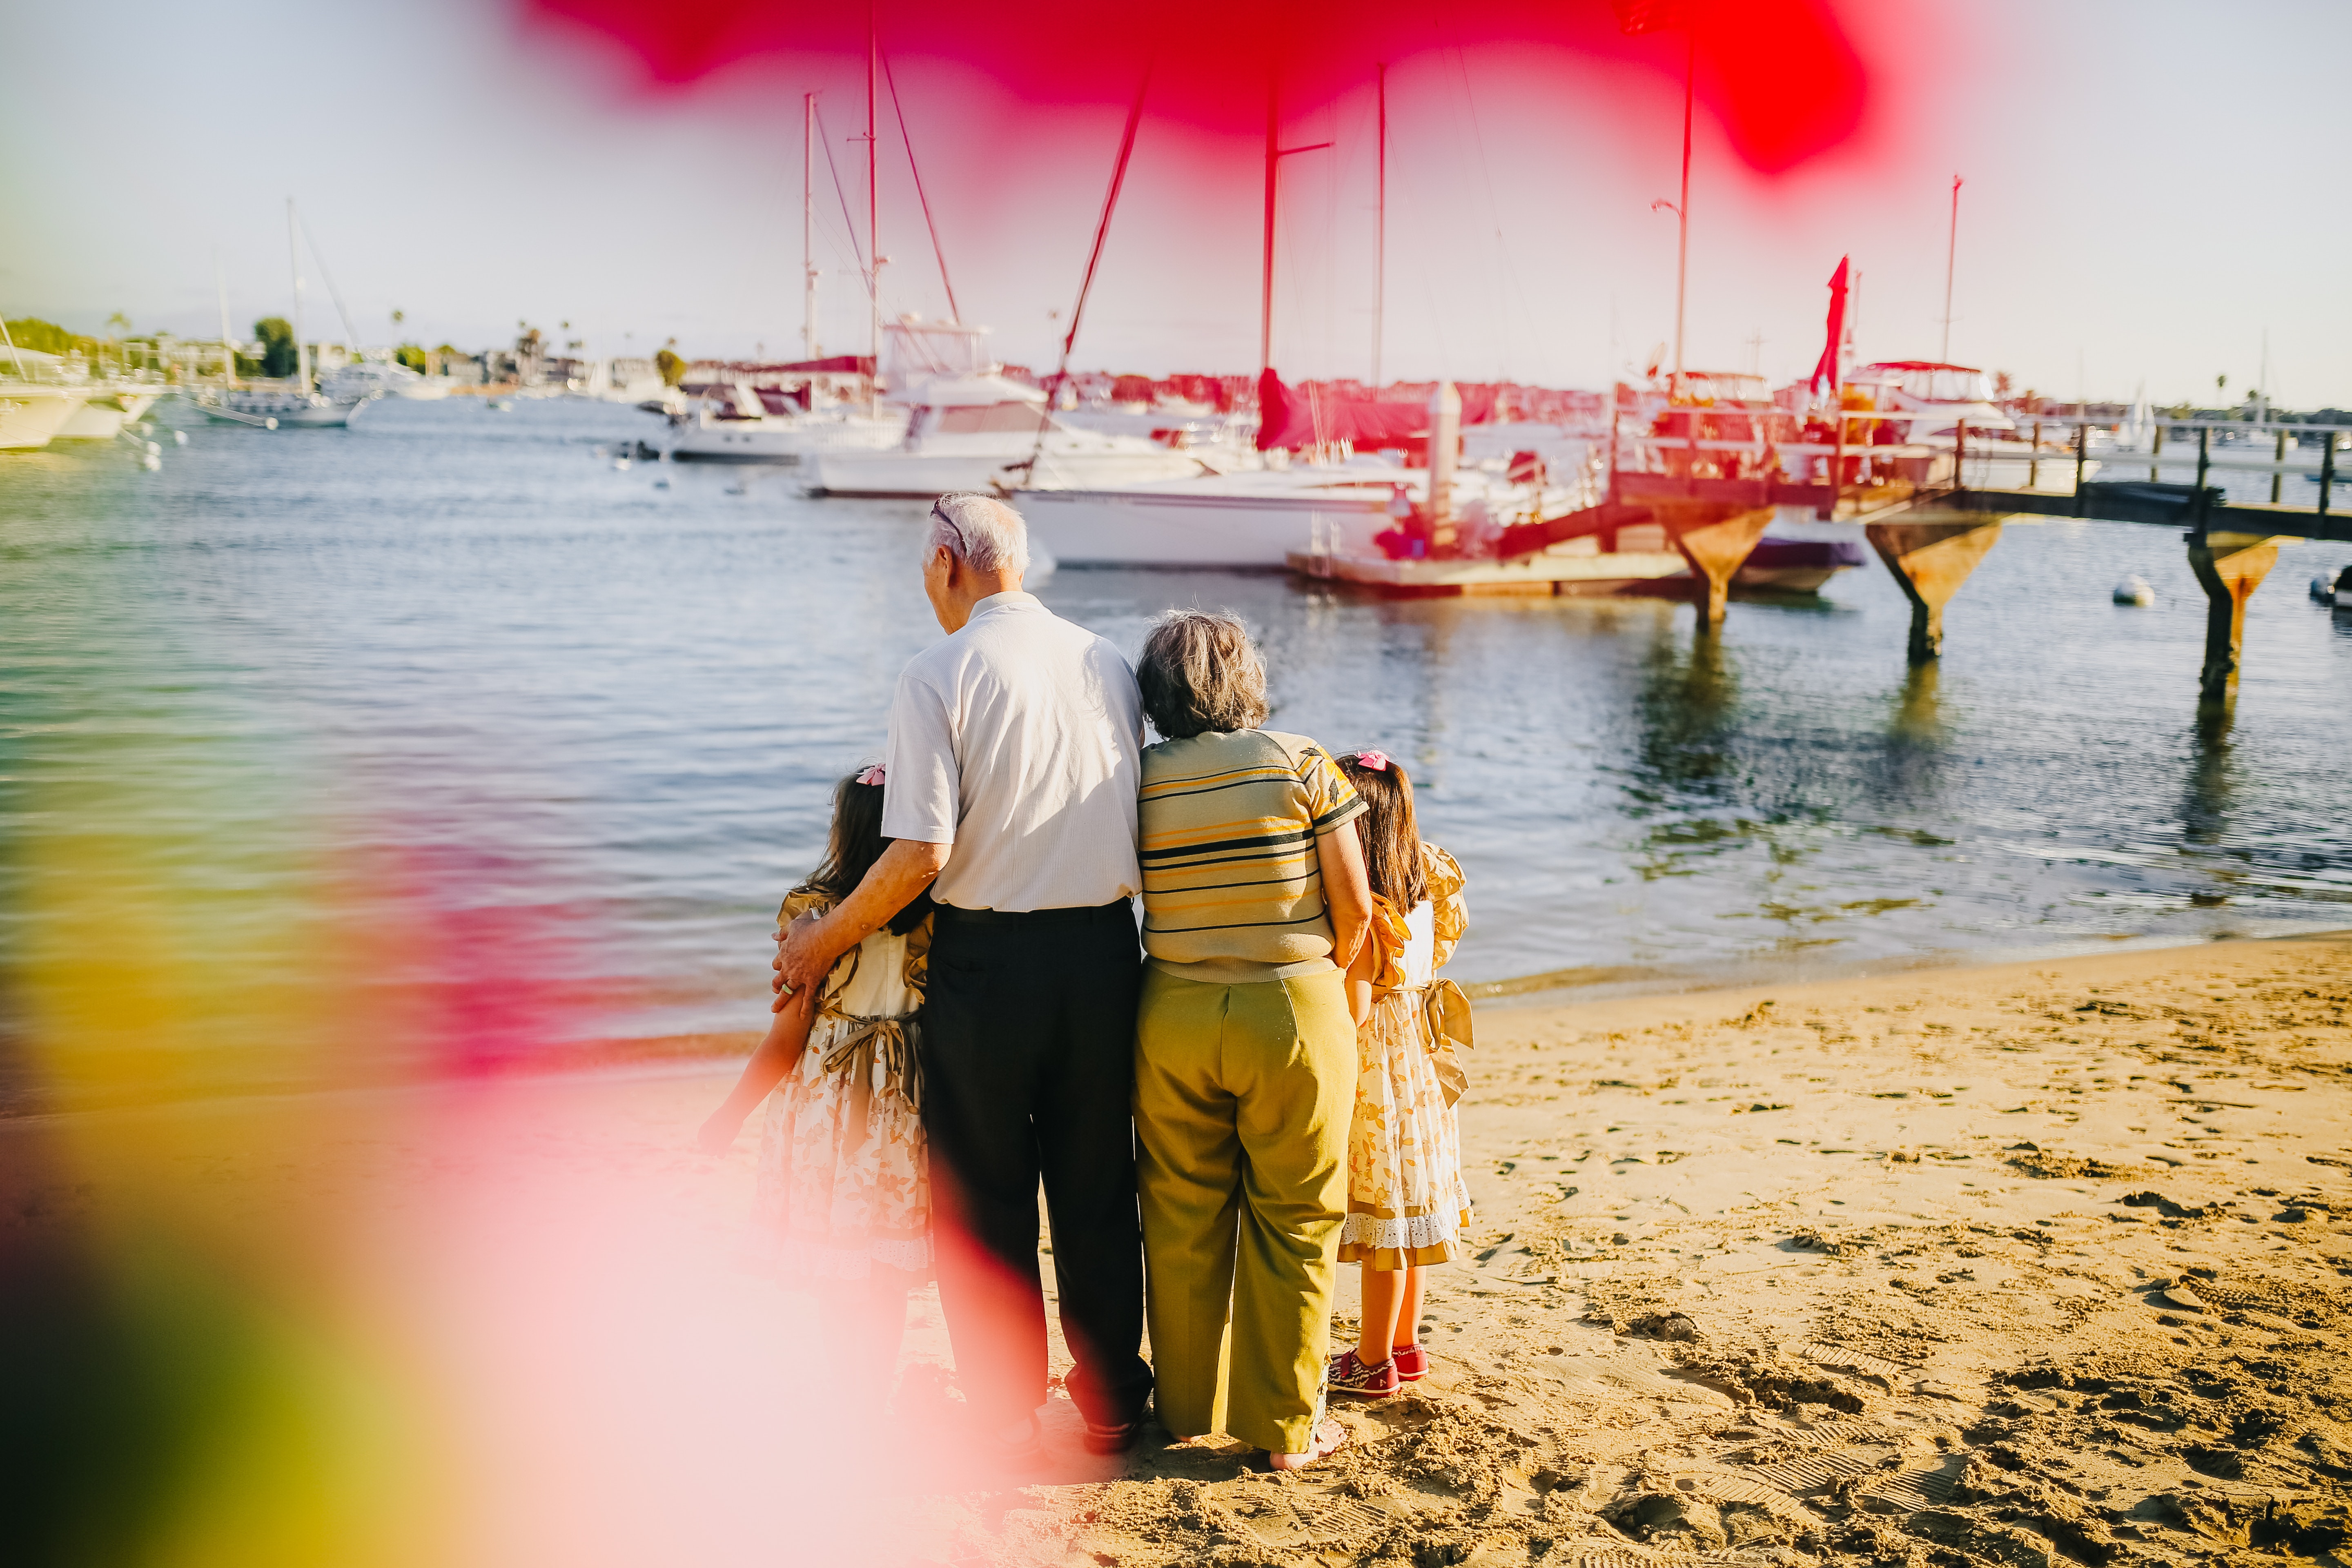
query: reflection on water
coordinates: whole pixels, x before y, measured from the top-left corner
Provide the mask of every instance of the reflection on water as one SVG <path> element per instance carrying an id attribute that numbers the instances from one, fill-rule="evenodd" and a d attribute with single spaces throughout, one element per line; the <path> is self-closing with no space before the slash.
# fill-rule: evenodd
<path id="1" fill-rule="evenodd" d="M 1693 616 L 1693 627 L 1685 640 L 1663 625 L 1650 641 L 1638 701 L 1642 763 L 1656 785 L 1636 796 L 1654 805 L 1668 805 L 1682 794 L 1720 796 L 1735 781 L 1726 775 L 1733 761 L 1729 743 L 1737 715 L 1737 676 L 1723 632 Z"/>
<path id="2" fill-rule="evenodd" d="M 776 897 L 817 855 L 828 780 L 876 752 L 896 670 L 936 634 L 914 574 L 921 506 L 801 500 L 783 476 L 609 466 L 595 443 L 651 431 L 633 412 L 528 404 L 502 415 L 460 401 L 372 409 L 350 433 L 260 433 L 202 427 L 152 476 L 109 450 L 12 455 L 1 463 L 0 931 L 19 1000 L 61 1052 L 108 1041 L 190 1064 L 191 1079 L 282 1080 L 306 1051 L 374 1063 L 427 1039 L 459 1068 L 533 1056 L 551 1042 L 677 1037 L 758 1023 Z M 1403 758 L 1420 784 L 1426 833 L 1463 859 L 1475 925 L 1456 963 L 1465 979 L 1708 973 L 1793 955 L 1856 962 L 2342 920 L 2352 883 L 2352 764 L 2339 716 L 2352 656 L 2345 621 L 2284 588 L 2352 558 L 2347 546 L 2292 545 L 2250 613 L 2242 689 L 2226 732 L 2195 724 L 2204 605 L 2172 531 L 2068 522 L 2013 526 L 1949 608 L 1941 666 L 1906 667 L 1906 604 L 1877 566 L 1842 575 L 1819 601 L 1736 601 L 1720 630 L 1700 631 L 1688 606 L 1650 600 L 1382 601 L 1260 574 L 1067 571 L 1039 585 L 1053 606 L 1134 650 L 1152 616 L 1173 605 L 1234 607 L 1265 642 L 1279 727 Z M 2115 607 L 2107 591 L 2126 572 L 2158 584 L 2155 608 Z"/>

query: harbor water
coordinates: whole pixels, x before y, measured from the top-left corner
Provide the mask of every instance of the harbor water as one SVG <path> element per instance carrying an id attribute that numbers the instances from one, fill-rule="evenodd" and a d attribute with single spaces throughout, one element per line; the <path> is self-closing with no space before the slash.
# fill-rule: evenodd
<path id="1" fill-rule="evenodd" d="M 373 405 L 345 432 L 210 427 L 180 405 L 158 410 L 190 434 L 152 473 L 102 446 L 0 458 L 0 931 L 10 1026 L 37 1064 L 0 1098 L 107 1076 L 89 1063 L 137 1060 L 141 1092 L 209 1093 L 407 1073 L 419 1038 L 459 1039 L 457 1066 L 582 1060 L 690 1047 L 762 1024 L 774 905 L 820 853 L 832 781 L 877 754 L 896 671 L 938 633 L 919 588 L 921 504 L 805 500 L 783 471 L 614 464 L 606 447 L 662 430 L 637 412 L 575 402 Z M 2227 724 L 2199 723 L 2195 697 L 2205 611 L 2176 531 L 2116 523 L 2015 522 L 1949 608 L 1940 667 L 1906 668 L 1906 605 L 1878 565 L 1841 574 L 1818 598 L 1738 601 L 1713 636 L 1685 605 L 1653 599 L 1382 601 L 1265 574 L 1063 570 L 1036 585 L 1050 606 L 1134 651 L 1154 615 L 1175 605 L 1234 608 L 1264 639 L 1280 729 L 1391 752 L 1415 778 L 1424 834 L 1461 858 L 1474 921 L 1454 973 L 1496 993 L 1817 973 L 2352 924 L 2352 617 L 2312 604 L 2305 582 L 2352 561 L 2352 545 L 2290 545 L 2249 613 L 2242 690 Z M 2117 606 L 2109 590 L 2129 574 L 2155 585 L 2153 607 Z"/>

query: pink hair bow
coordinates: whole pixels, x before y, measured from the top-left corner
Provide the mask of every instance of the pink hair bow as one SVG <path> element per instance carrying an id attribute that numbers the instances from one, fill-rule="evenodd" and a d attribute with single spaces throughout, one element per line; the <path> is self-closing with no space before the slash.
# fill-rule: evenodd
<path id="1" fill-rule="evenodd" d="M 856 776 L 856 783 L 863 785 L 884 786 L 886 782 L 886 774 L 884 765 L 875 764 L 866 768 Z"/>
<path id="2" fill-rule="evenodd" d="M 1366 750 L 1360 752 L 1357 760 L 1360 766 L 1371 771 L 1387 771 L 1391 764 L 1390 759 L 1385 753 L 1376 750 Z"/>

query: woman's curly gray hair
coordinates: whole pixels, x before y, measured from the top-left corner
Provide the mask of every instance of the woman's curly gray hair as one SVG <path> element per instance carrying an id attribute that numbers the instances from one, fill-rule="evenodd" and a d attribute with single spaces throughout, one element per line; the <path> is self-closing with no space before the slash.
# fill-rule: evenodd
<path id="1" fill-rule="evenodd" d="M 1228 732 L 1257 728 L 1268 714 L 1265 665 L 1243 622 L 1234 616 L 1193 610 L 1171 610 L 1156 621 L 1144 644 L 1137 674 L 1145 713 L 1154 729 L 1169 740 L 1187 738 L 1204 732 Z"/>

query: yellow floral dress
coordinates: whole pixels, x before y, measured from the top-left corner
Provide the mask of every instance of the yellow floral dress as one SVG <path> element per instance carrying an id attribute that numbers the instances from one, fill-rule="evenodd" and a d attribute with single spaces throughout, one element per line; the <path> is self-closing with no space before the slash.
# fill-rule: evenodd
<path id="1" fill-rule="evenodd" d="M 806 1279 L 857 1280 L 882 1268 L 916 1277 L 928 1276 L 932 1261 L 927 1151 L 919 1112 L 920 1083 L 914 1046 L 932 931 L 929 918 L 903 936 L 877 930 L 841 959 L 827 977 L 804 1050 L 794 1068 L 771 1095 L 759 1158 L 754 1218 L 781 1273 Z M 798 890 L 783 904 L 779 923 L 829 907 L 818 895 Z"/>
<path id="2" fill-rule="evenodd" d="M 1436 977 L 1467 928 L 1463 874 L 1450 854 L 1424 842 L 1423 851 L 1429 898 L 1405 913 L 1375 894 L 1373 933 L 1380 952 L 1372 1011 L 1358 1035 L 1359 1074 L 1349 1149 L 1349 1201 L 1338 1258 L 1382 1270 L 1446 1262 L 1461 1255 L 1471 1205 L 1461 1170 L 1458 1121 L 1453 1106 L 1462 1079 L 1453 1039 L 1432 1020 L 1446 1014 L 1437 991 L 1460 994 Z"/>

